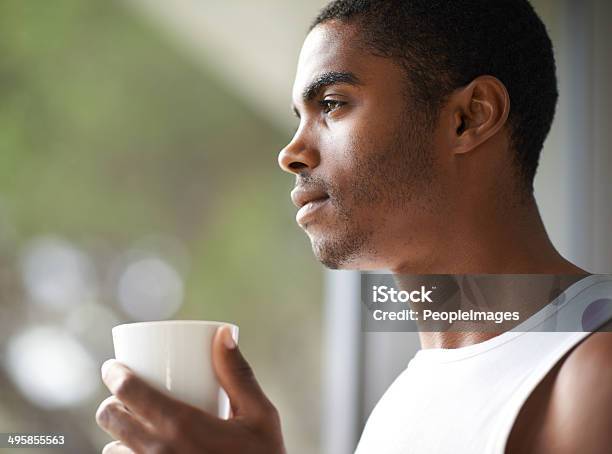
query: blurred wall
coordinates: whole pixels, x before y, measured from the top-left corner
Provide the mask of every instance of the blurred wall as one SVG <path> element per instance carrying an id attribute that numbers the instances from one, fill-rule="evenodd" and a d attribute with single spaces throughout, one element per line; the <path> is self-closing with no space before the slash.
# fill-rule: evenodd
<path id="1" fill-rule="evenodd" d="M 533 3 L 547 25 L 555 50 L 560 97 L 554 124 L 542 153 L 540 168 L 535 182 L 536 196 L 547 228 L 553 241 L 564 255 L 592 272 L 609 273 L 612 268 L 612 135 L 608 126 L 612 113 L 612 93 L 609 82 L 612 78 L 612 67 L 609 57 L 612 51 L 612 45 L 607 36 L 612 15 L 612 4 L 605 0 L 538 0 Z"/>
<path id="2" fill-rule="evenodd" d="M 8 0 L 0 3 L 0 346 L 0 432 L 63 432 L 71 442 L 70 453 L 98 452 L 109 439 L 95 424 L 94 416 L 98 403 L 109 394 L 99 379 L 99 364 L 113 355 L 110 328 L 124 321 L 176 318 L 226 320 L 239 324 L 241 344 L 263 387 L 281 411 L 287 444 L 291 452 L 315 452 L 319 446 L 321 277 L 307 241 L 296 226 L 289 194 L 293 182 L 277 168 L 276 155 L 291 134 L 286 123 L 273 121 L 265 108 L 259 109 L 257 99 L 247 98 L 217 65 L 219 60 L 207 54 L 195 57 L 192 45 L 175 37 L 141 11 L 120 1 L 64 0 L 48 3 Z M 233 27 L 232 36 L 240 42 L 250 42 L 253 31 Z M 221 11 L 210 1 L 211 16 L 221 18 Z M 290 119 L 288 100 L 282 108 Z M 293 63 L 286 70 L 292 79 Z M 264 57 L 258 64 L 268 67 Z"/>

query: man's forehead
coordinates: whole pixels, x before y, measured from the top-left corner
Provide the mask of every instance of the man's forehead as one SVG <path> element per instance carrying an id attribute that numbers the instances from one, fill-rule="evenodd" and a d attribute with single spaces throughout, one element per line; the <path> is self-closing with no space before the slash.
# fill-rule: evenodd
<path id="1" fill-rule="evenodd" d="M 305 40 L 301 50 L 298 62 L 296 77 L 293 88 L 293 100 L 300 100 L 305 87 L 322 74 L 337 72 L 348 72 L 358 75 L 361 71 L 361 61 L 363 61 L 364 52 L 357 43 L 357 38 L 353 27 L 325 23 L 317 26 L 309 33 Z"/>

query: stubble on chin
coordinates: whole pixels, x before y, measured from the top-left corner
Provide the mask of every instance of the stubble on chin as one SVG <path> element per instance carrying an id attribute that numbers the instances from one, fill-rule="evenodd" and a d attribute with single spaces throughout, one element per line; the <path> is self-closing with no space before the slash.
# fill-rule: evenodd
<path id="1" fill-rule="evenodd" d="M 326 231 L 315 234 L 309 234 L 314 255 L 323 265 L 330 269 L 355 269 L 359 267 L 359 263 L 363 256 L 375 253 L 372 249 L 372 238 L 375 232 L 373 228 L 367 228 L 345 207 L 337 203 L 337 199 L 332 195 L 331 200 L 335 210 L 336 219 L 332 225 L 326 226 Z"/>
<path id="2" fill-rule="evenodd" d="M 313 252 L 319 261 L 325 266 L 330 269 L 340 269 L 348 267 L 358 259 L 363 246 L 367 242 L 367 238 L 350 235 L 336 238 L 316 238 L 311 240 Z"/>

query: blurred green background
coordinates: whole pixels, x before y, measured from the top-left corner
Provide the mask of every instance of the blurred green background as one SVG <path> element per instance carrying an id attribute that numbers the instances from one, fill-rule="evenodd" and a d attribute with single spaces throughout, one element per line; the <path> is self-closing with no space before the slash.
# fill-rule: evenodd
<path id="1" fill-rule="evenodd" d="M 96 406 L 108 393 L 99 380 L 98 366 L 112 354 L 111 327 L 119 322 L 165 318 L 225 320 L 239 324 L 241 345 L 263 387 L 281 412 L 289 452 L 316 452 L 319 446 L 321 283 L 320 268 L 311 256 L 309 243 L 294 222 L 294 210 L 288 197 L 294 181 L 277 167 L 276 155 L 292 134 L 290 129 L 272 122 L 247 103 L 216 72 L 190 60 L 164 34 L 119 1 L 59 0 L 52 2 L 1 1 L 0 8 L 0 349 L 2 357 L 0 384 L 0 432 L 63 432 L 71 442 L 70 453 L 98 452 L 109 439 L 94 423 Z M 94 386 L 74 385 L 94 380 Z"/>

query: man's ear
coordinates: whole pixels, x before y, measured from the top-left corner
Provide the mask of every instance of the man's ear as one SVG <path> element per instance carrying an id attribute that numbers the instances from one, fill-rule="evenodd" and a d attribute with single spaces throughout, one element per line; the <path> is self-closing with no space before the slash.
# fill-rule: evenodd
<path id="1" fill-rule="evenodd" d="M 452 146 L 454 153 L 465 153 L 475 148 L 497 133 L 506 124 L 510 107 L 510 99 L 506 88 L 503 83 L 493 76 L 479 76 L 466 86 L 454 91 L 449 100 L 449 104 L 452 120 L 453 131 L 449 131 Z"/>

